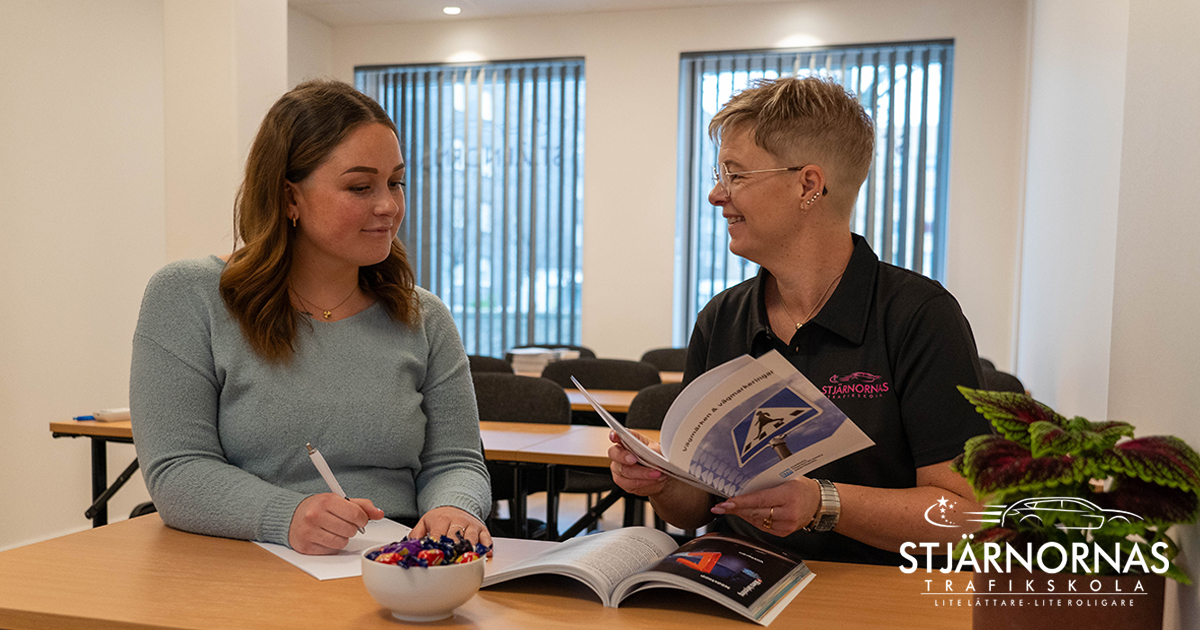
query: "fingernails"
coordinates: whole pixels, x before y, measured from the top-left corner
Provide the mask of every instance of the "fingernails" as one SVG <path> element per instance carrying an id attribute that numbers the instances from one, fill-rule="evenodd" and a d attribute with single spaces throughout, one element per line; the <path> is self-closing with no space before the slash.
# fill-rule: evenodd
<path id="1" fill-rule="evenodd" d="M 651 470 L 649 473 L 649 477 L 653 478 L 657 478 L 661 476 L 662 474 L 660 471 L 656 470 Z"/>
<path id="2" fill-rule="evenodd" d="M 728 510 L 735 509 L 736 506 L 731 502 L 726 501 L 718 504 L 715 506 L 724 510 Z"/>
<path id="3" fill-rule="evenodd" d="M 631 454 L 626 456 L 625 461 L 629 464 L 633 464 L 637 462 L 637 458 Z"/>
<path id="4" fill-rule="evenodd" d="M 714 514 L 721 515 L 725 513 L 725 510 L 719 506 L 713 506 L 710 511 Z"/>

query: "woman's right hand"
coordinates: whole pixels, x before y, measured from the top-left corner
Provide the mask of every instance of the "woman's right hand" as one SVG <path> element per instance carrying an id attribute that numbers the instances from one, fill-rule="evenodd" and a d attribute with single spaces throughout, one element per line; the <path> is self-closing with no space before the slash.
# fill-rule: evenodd
<path id="1" fill-rule="evenodd" d="M 323 493 L 306 497 L 295 510 L 289 529 L 289 545 L 299 553 L 311 555 L 327 555 L 336 553 L 347 545 L 350 538 L 357 534 L 360 527 L 365 527 L 370 520 L 377 520 L 384 517 L 383 510 L 377 509 L 369 499 L 347 499 L 332 493 Z"/>
<path id="2" fill-rule="evenodd" d="M 611 461 L 610 468 L 615 483 L 624 490 L 632 494 L 649 497 L 661 493 L 671 479 L 658 470 L 641 465 L 635 455 L 623 446 L 615 432 L 610 431 L 610 440 L 615 444 L 607 451 Z M 651 448 L 661 453 L 661 445 L 635 431 L 630 432 Z"/>

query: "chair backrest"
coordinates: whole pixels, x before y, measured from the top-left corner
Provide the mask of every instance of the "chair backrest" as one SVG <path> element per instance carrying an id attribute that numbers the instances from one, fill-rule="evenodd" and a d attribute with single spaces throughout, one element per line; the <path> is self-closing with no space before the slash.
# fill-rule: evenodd
<path id="1" fill-rule="evenodd" d="M 580 358 L 549 363 L 542 374 L 542 378 L 550 380 L 565 388 L 575 388 L 570 377 L 574 376 L 585 387 L 591 389 L 624 390 L 636 391 L 648 386 L 661 383 L 658 368 L 648 363 L 617 359 Z"/>
<path id="2" fill-rule="evenodd" d="M 984 388 L 988 390 L 1020 393 L 1024 394 L 1027 391 L 1021 381 L 1014 375 L 993 369 L 983 368 Z"/>
<path id="3" fill-rule="evenodd" d="M 512 365 L 505 360 L 493 357 L 477 355 L 468 355 L 469 366 L 471 374 L 490 372 L 495 372 L 512 374 L 513 370 Z"/>
<path id="4" fill-rule="evenodd" d="M 626 417 L 625 424 L 629 429 L 660 429 L 664 418 L 671 405 L 683 389 L 683 383 L 666 383 L 647 387 L 639 391 L 631 403 Z"/>
<path id="5" fill-rule="evenodd" d="M 986 358 L 979 357 L 979 361 L 982 369 L 986 371 L 987 370 L 991 370 L 995 371 L 996 367 L 994 363 L 990 360 Z"/>
<path id="6" fill-rule="evenodd" d="M 571 403 L 562 387 L 543 379 L 494 372 L 472 373 L 480 420 L 484 421 L 559 424 L 569 424 L 571 416 Z"/>
<path id="7" fill-rule="evenodd" d="M 686 348 L 660 348 L 647 351 L 641 358 L 641 361 L 649 363 L 656 367 L 661 371 L 666 371 L 681 372 L 685 370 L 687 350 Z"/>
<path id="8" fill-rule="evenodd" d="M 516 346 L 513 348 L 522 348 L 541 347 L 551 349 L 562 349 L 575 350 L 580 353 L 580 358 L 596 358 L 596 354 L 592 349 L 582 346 L 578 346 L 562 344 L 527 344 L 529 345 Z M 512 353 L 506 353 L 505 360 L 511 363 L 513 359 Z"/>

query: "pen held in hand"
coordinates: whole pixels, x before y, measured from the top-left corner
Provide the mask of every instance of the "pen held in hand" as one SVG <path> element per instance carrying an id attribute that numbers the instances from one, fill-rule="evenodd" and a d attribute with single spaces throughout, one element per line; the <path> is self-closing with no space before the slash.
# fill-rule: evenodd
<path id="1" fill-rule="evenodd" d="M 334 476 L 326 461 L 319 451 L 312 446 L 311 443 L 306 443 L 306 448 L 310 458 L 320 474 L 327 484 L 332 492 L 348 500 L 347 496 Z M 365 534 L 365 529 L 361 527 L 357 527 L 360 534 Z"/>

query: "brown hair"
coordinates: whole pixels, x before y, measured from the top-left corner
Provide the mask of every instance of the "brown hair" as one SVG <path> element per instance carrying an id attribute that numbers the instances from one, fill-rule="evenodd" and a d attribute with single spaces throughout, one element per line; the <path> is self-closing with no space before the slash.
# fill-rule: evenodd
<path id="1" fill-rule="evenodd" d="M 809 163 L 820 165 L 825 169 L 829 190 L 841 195 L 850 190 L 850 204 L 869 172 L 874 150 L 874 124 L 856 98 L 835 82 L 817 77 L 799 78 L 791 77 L 756 82 L 752 87 L 733 96 L 713 118 L 708 128 L 710 137 L 718 141 L 728 129 L 747 127 L 752 131 L 755 144 L 777 158 L 798 161 L 793 166 Z"/>
<path id="2" fill-rule="evenodd" d="M 396 127 L 377 103 L 345 83 L 334 81 L 309 81 L 298 86 L 279 99 L 265 116 L 247 158 L 244 179 L 234 204 L 235 239 L 243 245 L 232 254 L 221 275 L 220 292 L 224 302 L 238 322 L 247 341 L 259 356 L 271 363 L 285 363 L 293 357 L 298 313 L 292 306 L 288 292 L 288 278 L 292 260 L 292 244 L 295 234 L 287 219 L 286 182 L 297 183 L 308 177 L 357 126 L 370 123 L 384 124 L 396 134 Z M 394 238 L 388 257 L 380 263 L 359 268 L 359 288 L 375 297 L 394 320 L 414 327 L 420 320 L 413 273 L 401 242 Z"/>

